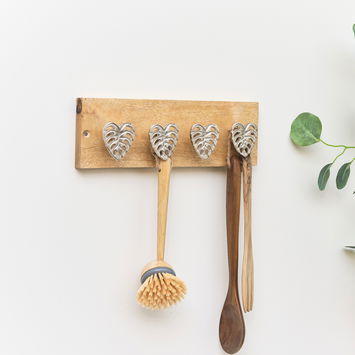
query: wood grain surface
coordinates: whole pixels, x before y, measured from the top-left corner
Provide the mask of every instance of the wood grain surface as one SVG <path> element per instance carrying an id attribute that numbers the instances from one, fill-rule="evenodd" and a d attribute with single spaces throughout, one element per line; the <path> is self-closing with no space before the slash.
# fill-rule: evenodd
<path id="1" fill-rule="evenodd" d="M 245 326 L 239 298 L 238 283 L 238 269 L 239 237 L 240 208 L 241 186 L 241 158 L 236 155 L 232 155 L 230 159 L 230 164 L 227 170 L 227 187 L 226 206 L 227 238 L 229 277 L 229 285 L 227 294 L 221 314 L 219 328 L 219 337 L 222 348 L 229 354 L 233 354 L 240 350 L 244 342 L 245 334 Z"/>
<path id="2" fill-rule="evenodd" d="M 164 260 L 165 245 L 166 235 L 167 215 L 168 209 L 169 191 L 171 168 L 171 159 L 167 159 L 166 161 L 157 158 L 158 176 L 158 206 L 157 229 L 157 260 L 161 261 Z"/>
<path id="3" fill-rule="evenodd" d="M 155 167 L 155 160 L 151 152 L 148 134 L 150 127 L 154 124 L 165 125 L 169 123 L 176 123 L 179 128 L 179 141 L 172 157 L 172 167 L 222 167 L 227 165 L 227 156 L 229 141 L 229 132 L 234 122 L 246 124 L 250 122 L 258 123 L 258 103 L 246 102 L 198 101 L 156 100 L 110 99 L 80 98 L 77 100 L 76 131 L 76 152 L 75 167 L 79 169 L 120 168 L 148 168 Z M 136 132 L 136 137 L 130 150 L 121 161 L 114 160 L 107 152 L 102 139 L 102 129 L 105 124 L 110 121 L 120 124 L 127 122 L 133 124 Z M 218 125 L 220 132 L 220 137 L 216 149 L 210 158 L 206 160 L 200 159 L 194 150 L 190 141 L 190 127 L 197 122 L 204 125 L 213 123 Z M 257 160 L 257 147 L 254 147 L 251 158 L 254 166 Z"/>
<path id="4" fill-rule="evenodd" d="M 242 292 L 243 308 L 245 312 L 249 312 L 253 310 L 254 290 L 254 268 L 252 244 L 252 208 L 251 204 L 252 184 L 252 166 L 249 157 L 243 159 L 242 168 L 243 166 L 243 193 L 244 215 L 244 248 L 242 270 Z"/>

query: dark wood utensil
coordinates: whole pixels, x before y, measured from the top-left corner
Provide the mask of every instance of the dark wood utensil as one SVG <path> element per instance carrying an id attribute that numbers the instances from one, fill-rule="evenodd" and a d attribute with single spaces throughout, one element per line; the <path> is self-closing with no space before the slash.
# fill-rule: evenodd
<path id="1" fill-rule="evenodd" d="M 229 285 L 227 294 L 220 318 L 219 330 L 220 344 L 226 353 L 233 354 L 239 351 L 243 344 L 245 336 L 245 326 L 239 298 L 238 285 L 238 246 L 239 230 L 240 208 L 241 182 L 241 158 L 235 155 L 231 155 L 227 171 L 227 185 L 226 210 L 228 258 L 229 272 Z"/>

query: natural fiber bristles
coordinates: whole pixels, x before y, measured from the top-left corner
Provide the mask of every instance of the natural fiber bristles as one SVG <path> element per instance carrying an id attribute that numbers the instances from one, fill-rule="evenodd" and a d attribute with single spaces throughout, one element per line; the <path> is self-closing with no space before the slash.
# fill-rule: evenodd
<path id="1" fill-rule="evenodd" d="M 146 279 L 139 289 L 137 293 L 137 301 L 143 306 L 147 308 L 154 309 L 159 309 L 168 307 L 176 303 L 182 299 L 186 293 L 186 287 L 183 281 L 177 277 L 171 274 L 167 273 L 157 273 L 152 275 Z"/>

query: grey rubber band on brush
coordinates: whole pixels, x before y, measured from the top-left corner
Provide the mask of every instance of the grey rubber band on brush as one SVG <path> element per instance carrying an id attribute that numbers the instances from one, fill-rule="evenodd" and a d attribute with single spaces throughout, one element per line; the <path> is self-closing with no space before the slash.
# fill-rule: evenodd
<path id="1" fill-rule="evenodd" d="M 141 283 L 143 284 L 146 280 L 149 277 L 155 274 L 160 273 L 167 273 L 176 276 L 176 275 L 173 269 L 166 267 L 157 267 L 146 271 L 141 277 Z"/>

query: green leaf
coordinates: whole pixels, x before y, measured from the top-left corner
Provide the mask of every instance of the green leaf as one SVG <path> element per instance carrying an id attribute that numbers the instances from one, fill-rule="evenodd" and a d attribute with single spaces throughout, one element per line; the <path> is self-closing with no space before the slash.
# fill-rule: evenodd
<path id="1" fill-rule="evenodd" d="M 294 144 L 300 146 L 307 146 L 319 142 L 321 134 L 322 128 L 322 123 L 318 117 L 308 112 L 304 112 L 297 116 L 296 119 L 292 123 L 291 128 L 291 132 L 290 137 Z"/>
<path id="2" fill-rule="evenodd" d="M 333 163 L 329 163 L 322 168 L 319 174 L 318 181 L 318 186 L 321 191 L 323 191 L 325 188 L 329 178 L 330 174 L 330 169 Z"/>
<path id="3" fill-rule="evenodd" d="M 352 162 L 349 162 L 342 165 L 337 174 L 336 180 L 336 184 L 338 189 L 343 189 L 346 185 L 349 178 L 350 172 L 350 167 Z"/>
<path id="4" fill-rule="evenodd" d="M 355 36 L 355 24 L 353 24 L 353 30 Z"/>

